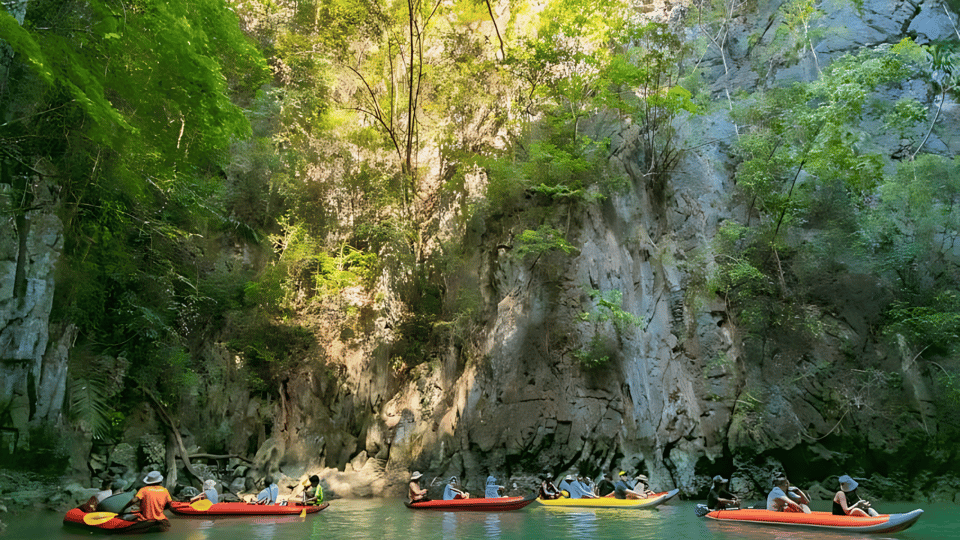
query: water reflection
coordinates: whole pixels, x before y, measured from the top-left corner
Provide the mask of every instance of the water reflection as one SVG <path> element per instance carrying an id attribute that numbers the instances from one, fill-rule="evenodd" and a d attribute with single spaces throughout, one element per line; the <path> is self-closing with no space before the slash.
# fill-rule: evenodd
<path id="1" fill-rule="evenodd" d="M 456 538 L 457 520 L 457 514 L 450 512 L 443 512 L 443 520 L 442 524 L 443 538 L 448 539 Z"/>
<path id="2" fill-rule="evenodd" d="M 489 513 L 486 517 L 485 531 L 488 538 L 500 538 L 502 532 L 500 522 L 500 513 Z"/>

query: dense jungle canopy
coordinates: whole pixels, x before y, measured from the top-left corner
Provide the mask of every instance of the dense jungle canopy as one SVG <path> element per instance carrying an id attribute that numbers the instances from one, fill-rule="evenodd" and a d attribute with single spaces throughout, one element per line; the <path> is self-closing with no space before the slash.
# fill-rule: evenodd
<path id="1" fill-rule="evenodd" d="M 367 331 L 374 314 L 345 300 L 358 294 L 392 310 L 391 376 L 400 381 L 414 377 L 416 367 L 452 347 L 465 352 L 490 314 L 477 279 L 462 271 L 489 231 L 508 231 L 497 250 L 549 280 L 577 250 L 570 233 L 578 215 L 628 191 L 637 180 L 610 166 L 612 140 L 596 127 L 606 122 L 636 127 L 642 183 L 662 213 L 672 207 L 669 179 L 684 153 L 713 141 L 688 138 L 685 123 L 708 114 L 726 114 L 737 128 L 727 165 L 737 187 L 727 195 L 746 219 L 724 221 L 715 241 L 690 252 L 685 295 L 721 301 L 755 350 L 784 335 L 799 348 L 831 331 L 820 323 L 820 314 L 845 312 L 844 295 L 823 296 L 824 282 L 869 283 L 882 293 L 868 306 L 869 334 L 925 364 L 937 387 L 938 447 L 955 455 L 960 403 L 960 160 L 928 142 L 944 103 L 955 103 L 960 75 L 960 39 L 919 45 L 909 38 L 850 52 L 820 63 L 815 46 L 823 38 L 818 2 L 791 0 L 779 7 L 777 37 L 751 49 L 756 81 L 744 87 L 700 65 L 707 54 L 718 55 L 726 70 L 731 29 L 738 18 L 762 8 L 752 1 L 695 0 L 662 19 L 643 16 L 642 3 L 585 0 L 24 0 L 4 3 L 0 13 L 0 186 L 11 202 L 6 219 L 26 236 L 30 211 L 55 200 L 64 238 L 51 320 L 75 326 L 65 401 L 65 423 L 97 440 L 116 439 L 144 391 L 176 417 L 180 396 L 202 378 L 218 377 L 204 351 L 209 343 L 223 343 L 241 362 L 250 394 L 277 398 L 283 381 L 325 352 L 312 326 L 323 323 L 343 337 Z M 617 336 L 645 322 L 625 309 L 619 291 L 590 284 L 580 310 L 593 335 L 575 346 L 575 369 L 593 371 L 617 360 Z M 35 434 L 37 452 L 11 457 L 21 466 L 58 472 L 68 465 L 52 441 L 44 453 L 42 429 Z M 897 374 L 864 363 L 859 387 L 881 391 L 901 384 Z M 782 81 L 771 69 L 804 61 L 817 65 L 814 78 Z M 917 81 L 930 89 L 929 100 L 886 98 Z M 756 406 L 748 390 L 736 421 L 748 424 Z M 2 286 L 26 295 L 29 281 L 19 278 Z M 814 362 L 810 371 L 790 376 L 811 377 L 831 366 Z M 216 437 L 209 435 L 207 451 L 226 452 Z M 11 406 L 0 402 L 0 421 Z"/>

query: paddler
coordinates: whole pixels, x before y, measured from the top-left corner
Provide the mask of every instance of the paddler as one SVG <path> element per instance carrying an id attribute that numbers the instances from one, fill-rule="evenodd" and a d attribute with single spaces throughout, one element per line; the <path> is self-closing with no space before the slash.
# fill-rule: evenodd
<path id="1" fill-rule="evenodd" d="M 452 476 L 445 487 L 444 492 L 444 500 L 465 499 L 469 498 L 469 493 L 462 490 L 459 484 L 459 482 L 456 476 Z"/>
<path id="2" fill-rule="evenodd" d="M 774 480 L 774 487 L 768 495 L 767 502 L 767 509 L 772 511 L 793 512 L 811 513 L 809 506 L 810 499 L 804 492 L 795 486 L 791 486 L 785 475 L 781 474 Z"/>
<path id="3" fill-rule="evenodd" d="M 408 495 L 410 502 L 423 502 L 431 500 L 427 496 L 428 490 L 421 487 L 419 482 L 423 474 L 416 470 L 410 477 Z"/>
<path id="4" fill-rule="evenodd" d="M 320 485 L 320 478 L 316 475 L 309 476 L 309 484 L 304 481 L 304 486 L 305 488 L 302 495 L 302 505 L 310 505 L 319 506 L 323 501 L 324 496 L 322 487 Z"/>
<path id="5" fill-rule="evenodd" d="M 504 496 L 500 494 L 506 487 L 496 484 L 496 478 L 491 475 L 486 478 L 485 493 L 485 498 L 500 498 Z"/>
<path id="6" fill-rule="evenodd" d="M 841 490 L 836 493 L 833 502 L 832 515 L 846 515 L 863 517 L 880 515 L 877 511 L 873 509 L 868 501 L 860 499 L 856 492 L 858 484 L 853 478 L 847 475 L 844 475 L 838 478 Z"/>
<path id="7" fill-rule="evenodd" d="M 720 475 L 716 475 L 713 479 L 713 485 L 707 497 L 707 507 L 711 510 L 719 510 L 740 507 L 740 500 L 726 489 L 729 480 L 724 478 Z"/>
<path id="8" fill-rule="evenodd" d="M 170 526 L 169 521 L 164 514 L 164 509 L 170 506 L 172 499 L 167 489 L 160 485 L 163 480 L 161 473 L 157 471 L 151 471 L 143 480 L 144 485 L 136 494 L 123 508 L 120 513 L 127 508 L 139 504 L 140 511 L 132 515 L 132 520 L 125 516 L 123 517 L 129 521 L 137 521 L 156 520 L 162 530 L 167 530 Z"/>

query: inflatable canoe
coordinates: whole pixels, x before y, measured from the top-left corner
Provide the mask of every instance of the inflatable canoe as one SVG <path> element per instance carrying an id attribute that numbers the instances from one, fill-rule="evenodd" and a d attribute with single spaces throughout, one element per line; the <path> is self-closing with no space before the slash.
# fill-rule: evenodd
<path id="1" fill-rule="evenodd" d="M 671 491 L 658 493 L 645 499 L 617 499 L 613 497 L 587 498 L 582 498 L 536 499 L 540 504 L 552 507 L 580 507 L 603 508 L 628 508 L 632 509 L 649 508 L 653 508 L 662 504 L 676 495 L 680 489 L 675 489 Z"/>
<path id="2" fill-rule="evenodd" d="M 153 532 L 164 532 L 170 529 L 170 523 L 167 519 L 161 520 L 129 521 L 121 519 L 117 514 L 109 512 L 86 512 L 77 507 L 66 513 L 63 520 L 65 526 L 81 528 L 86 530 L 111 534 L 133 534 Z"/>
<path id="3" fill-rule="evenodd" d="M 923 514 L 923 510 L 917 509 L 907 513 L 897 514 L 888 514 L 871 517 L 838 516 L 828 512 L 813 512 L 809 514 L 789 512 L 778 512 L 761 509 L 743 509 L 741 510 L 718 510 L 707 513 L 705 517 L 720 521 L 761 524 L 789 528 L 823 529 L 838 531 L 862 533 L 891 533 L 905 530 L 918 521 Z"/>
<path id="4" fill-rule="evenodd" d="M 508 511 L 521 509 L 536 500 L 536 495 L 528 497 L 475 498 L 447 500 L 435 500 L 412 503 L 405 500 L 405 505 L 411 509 L 439 510 L 444 511 Z"/>
<path id="5" fill-rule="evenodd" d="M 174 513 L 181 516 L 262 516 L 283 515 L 297 515 L 305 510 L 307 514 L 317 513 L 328 507 L 330 503 L 324 503 L 318 506 L 314 505 L 262 505 L 239 502 L 225 502 L 208 505 L 200 505 L 183 502 L 172 502 L 171 509 Z M 208 506 L 207 510 L 202 509 Z"/>

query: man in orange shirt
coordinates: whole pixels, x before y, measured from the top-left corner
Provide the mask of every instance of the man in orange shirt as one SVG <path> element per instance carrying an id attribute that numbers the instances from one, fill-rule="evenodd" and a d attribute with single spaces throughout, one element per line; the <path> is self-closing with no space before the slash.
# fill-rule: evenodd
<path id="1" fill-rule="evenodd" d="M 152 471 L 142 480 L 146 485 L 138 491 L 133 498 L 124 508 L 139 503 L 140 512 L 134 515 L 137 521 L 154 520 L 165 524 L 169 527 L 169 521 L 164 514 L 164 509 L 170 505 L 172 499 L 167 489 L 160 485 L 163 480 L 163 476 L 157 471 Z"/>

